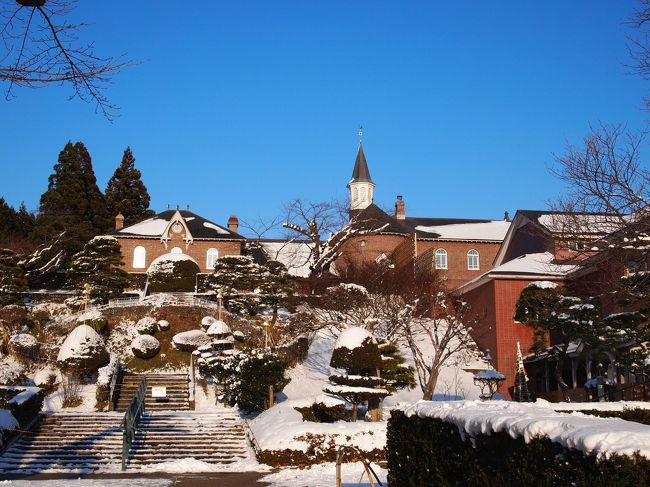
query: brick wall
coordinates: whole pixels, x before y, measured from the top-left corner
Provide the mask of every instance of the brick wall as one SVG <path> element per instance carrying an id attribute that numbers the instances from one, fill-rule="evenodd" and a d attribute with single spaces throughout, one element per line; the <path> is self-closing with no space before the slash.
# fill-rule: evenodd
<path id="1" fill-rule="evenodd" d="M 153 259 L 170 252 L 172 248 L 179 247 L 183 252 L 191 257 L 196 261 L 200 268 L 201 272 L 210 272 L 211 270 L 206 268 L 208 249 L 213 248 L 217 249 L 220 257 L 227 255 L 241 255 L 242 245 L 242 241 L 236 240 L 200 240 L 196 239 L 188 247 L 181 237 L 174 235 L 166 247 L 160 240 L 160 238 L 137 238 L 117 237 L 121 246 L 124 265 L 121 267 L 128 272 L 146 272 Z M 137 269 L 133 268 L 133 255 L 134 249 L 138 246 L 144 246 L 146 251 L 145 269 Z"/>

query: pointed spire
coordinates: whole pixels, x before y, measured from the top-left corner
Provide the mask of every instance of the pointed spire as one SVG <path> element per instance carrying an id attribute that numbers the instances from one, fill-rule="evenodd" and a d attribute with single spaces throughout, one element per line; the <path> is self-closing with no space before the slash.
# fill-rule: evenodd
<path id="1" fill-rule="evenodd" d="M 365 155 L 363 150 L 362 141 L 363 132 L 363 128 L 360 124 L 359 129 L 359 146 L 353 171 L 351 181 L 356 182 L 372 182 Z"/>

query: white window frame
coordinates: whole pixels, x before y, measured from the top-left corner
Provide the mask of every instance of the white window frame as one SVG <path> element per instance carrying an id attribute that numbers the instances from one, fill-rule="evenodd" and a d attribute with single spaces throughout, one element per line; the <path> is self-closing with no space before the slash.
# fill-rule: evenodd
<path id="1" fill-rule="evenodd" d="M 206 268 L 209 269 L 214 269 L 216 262 L 217 261 L 219 257 L 219 253 L 218 249 L 214 248 L 209 248 L 206 253 Z"/>
<path id="2" fill-rule="evenodd" d="M 183 254 L 183 252 L 181 248 L 179 247 L 173 247 L 170 252 L 172 254 Z"/>
<path id="3" fill-rule="evenodd" d="M 434 260 L 435 268 L 444 270 L 448 268 L 448 254 L 446 250 L 441 248 L 435 250 L 434 256 Z M 438 260 L 440 256 L 440 261 Z"/>
<path id="4" fill-rule="evenodd" d="M 480 270 L 480 255 L 478 251 L 474 249 L 470 249 L 467 253 L 467 266 L 468 270 Z M 475 259 L 475 264 L 474 266 L 472 261 Z"/>
<path id="5" fill-rule="evenodd" d="M 133 260 L 132 267 L 135 269 L 144 269 L 146 266 L 146 248 L 143 246 L 136 246 L 133 251 Z"/>

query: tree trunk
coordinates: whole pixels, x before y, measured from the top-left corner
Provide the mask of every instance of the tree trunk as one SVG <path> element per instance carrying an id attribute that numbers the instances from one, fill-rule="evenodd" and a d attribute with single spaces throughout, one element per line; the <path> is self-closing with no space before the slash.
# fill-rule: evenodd
<path id="1" fill-rule="evenodd" d="M 434 392 L 436 387 L 439 374 L 439 367 L 433 367 L 430 373 L 429 378 L 424 389 L 423 399 L 428 401 L 432 400 Z"/>
<path id="2" fill-rule="evenodd" d="M 564 402 L 572 402 L 568 394 L 568 385 L 564 382 L 562 373 L 563 371 L 564 359 L 557 359 L 555 370 L 555 374 L 557 383 L 563 398 Z"/>
<path id="3" fill-rule="evenodd" d="M 376 397 L 368 399 L 368 410 L 365 416 L 365 421 L 371 422 L 375 422 L 382 421 L 383 417 L 382 412 L 382 398 Z"/>

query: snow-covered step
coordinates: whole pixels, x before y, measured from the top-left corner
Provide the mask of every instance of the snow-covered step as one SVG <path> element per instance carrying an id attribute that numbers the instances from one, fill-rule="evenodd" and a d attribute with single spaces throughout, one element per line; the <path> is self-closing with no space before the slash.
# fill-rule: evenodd
<path id="1" fill-rule="evenodd" d="M 152 374 L 137 374 L 127 373 L 123 376 L 121 384 L 118 385 L 116 392 L 117 396 L 116 411 L 125 411 L 128 407 L 132 399 L 135 395 L 143 379 L 146 378 L 147 384 L 147 388 L 145 396 L 145 410 L 159 411 L 164 410 L 190 410 L 189 395 L 189 382 L 188 375 L 175 373 L 165 374 L 160 373 Z M 152 389 L 163 385 L 166 389 L 166 396 L 164 399 L 152 397 Z"/>

